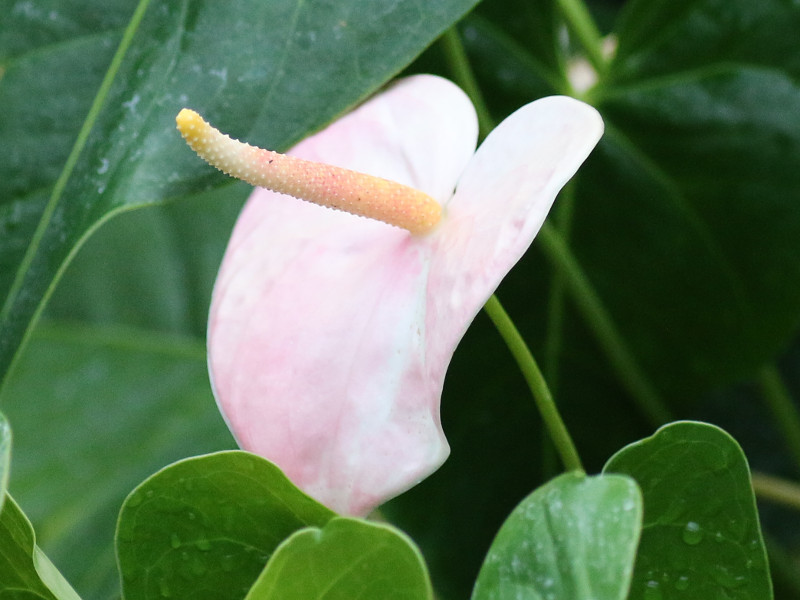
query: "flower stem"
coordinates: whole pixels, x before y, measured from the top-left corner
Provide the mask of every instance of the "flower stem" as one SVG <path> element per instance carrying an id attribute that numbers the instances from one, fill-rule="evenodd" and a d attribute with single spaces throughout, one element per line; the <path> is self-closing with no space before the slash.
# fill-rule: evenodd
<path id="1" fill-rule="evenodd" d="M 657 426 L 672 420 L 671 414 L 625 344 L 612 319 L 577 261 L 556 229 L 546 221 L 536 238 L 549 261 L 563 272 L 566 284 L 579 311 L 593 332 L 621 381 L 638 405 L 641 412 L 652 424 Z"/>
<path id="2" fill-rule="evenodd" d="M 494 324 L 517 363 L 532 393 L 535 402 L 555 447 L 566 469 L 584 471 L 576 448 L 559 413 L 547 384 L 530 350 L 511 319 L 495 295 L 492 295 L 483 308 Z M 467 94 L 475 107 L 478 116 L 480 136 L 482 140 L 495 126 L 473 72 L 462 43 L 456 26 L 452 26 L 441 38 L 446 57 L 455 80 Z"/>
<path id="3" fill-rule="evenodd" d="M 751 477 L 753 488 L 758 498 L 775 502 L 794 509 L 800 511 L 800 484 L 770 475 L 757 472 L 752 472 Z"/>
<path id="4" fill-rule="evenodd" d="M 494 324 L 516 361 L 531 391 L 538 409 L 564 465 L 567 470 L 584 470 L 575 446 L 558 411 L 551 393 L 543 376 L 530 350 L 511 319 L 502 306 L 496 296 L 492 295 L 483 308 Z"/>
<path id="5" fill-rule="evenodd" d="M 552 388 L 558 390 L 559 364 L 563 339 L 567 287 L 563 270 L 553 265 L 547 310 L 547 318 L 544 354 L 544 372 Z M 560 193 L 559 199 L 551 214 L 550 218 L 566 243 L 569 242 L 573 210 L 575 202 L 575 185 L 571 180 Z"/>
<path id="6" fill-rule="evenodd" d="M 464 48 L 456 24 L 441 36 L 441 43 L 454 80 L 465 92 L 472 102 L 476 110 L 478 118 L 480 138 L 484 139 L 494 127 L 494 123 L 480 89 Z"/>
<path id="7" fill-rule="evenodd" d="M 610 316 L 560 234 L 546 222 L 538 236 L 545 253 L 560 275 L 584 318 L 592 330 L 626 388 L 638 404 L 642 413 L 653 425 L 658 426 L 672 420 L 670 413 L 624 343 Z M 464 50 L 455 25 L 442 36 L 446 57 L 455 80 L 466 92 L 476 107 L 482 136 L 495 127 Z M 587 48 L 594 48 L 600 53 L 600 36 L 587 10 L 580 0 L 558 0 L 565 18 L 584 34 L 583 42 Z M 552 366 L 552 352 L 557 348 L 549 348 L 548 369 Z M 551 343 L 558 345 L 559 341 L 555 340 Z"/>
<path id="8" fill-rule="evenodd" d="M 781 431 L 786 447 L 791 454 L 799 470 L 800 468 L 800 416 L 789 392 L 783 382 L 776 366 L 766 366 L 759 372 L 758 380 L 762 396 L 771 412 L 775 423 Z"/>
<path id="9" fill-rule="evenodd" d="M 606 61 L 602 51 L 602 36 L 585 4 L 580 0 L 557 0 L 557 5 L 570 30 L 581 45 L 588 60 L 599 74 L 606 70 Z"/>

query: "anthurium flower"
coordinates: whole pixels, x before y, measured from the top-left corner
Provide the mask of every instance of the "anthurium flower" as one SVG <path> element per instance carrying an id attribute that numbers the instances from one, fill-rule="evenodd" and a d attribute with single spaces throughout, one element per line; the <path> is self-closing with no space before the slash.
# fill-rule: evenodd
<path id="1" fill-rule="evenodd" d="M 256 188 L 235 226 L 214 290 L 208 329 L 209 364 L 217 402 L 240 446 L 274 461 L 301 489 L 340 513 L 362 515 L 423 479 L 441 465 L 450 451 L 440 423 L 440 401 L 445 373 L 456 347 L 473 318 L 533 240 L 561 187 L 569 180 L 602 135 L 603 123 L 593 108 L 567 97 L 548 97 L 524 106 L 501 123 L 475 152 L 478 122 L 470 101 L 454 84 L 435 76 L 416 76 L 401 80 L 289 152 L 292 156 L 384 178 L 361 182 L 356 175 L 306 163 L 288 164 L 278 155 L 239 144 L 209 127 L 194 113 L 181 113 L 178 124 L 188 141 L 212 163 L 249 181 L 324 203 L 369 216 L 372 204 L 398 204 L 400 227 L 303 202 L 282 193 Z M 431 211 L 430 198 L 436 205 L 421 225 L 407 225 L 419 211 Z M 393 223 L 391 208 L 375 217 Z M 408 186 L 395 189 L 386 180 Z"/>

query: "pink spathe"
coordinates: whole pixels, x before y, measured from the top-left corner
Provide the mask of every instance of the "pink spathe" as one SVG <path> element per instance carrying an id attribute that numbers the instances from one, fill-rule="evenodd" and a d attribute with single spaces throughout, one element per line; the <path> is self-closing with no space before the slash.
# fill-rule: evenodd
<path id="1" fill-rule="evenodd" d="M 209 322 L 209 363 L 215 394 L 221 410 L 241 447 L 274 461 L 302 490 L 341 514 L 364 515 L 384 501 L 404 491 L 438 468 L 450 452 L 440 424 L 439 406 L 445 373 L 456 346 L 473 318 L 533 240 L 556 195 L 588 155 L 602 134 L 603 124 L 595 109 L 567 97 L 546 98 L 525 106 L 505 120 L 475 152 L 477 122 L 472 104 L 454 84 L 437 77 L 421 75 L 403 79 L 293 149 L 292 155 L 383 177 L 424 191 L 444 206 L 441 222 L 428 234 L 420 235 L 368 219 L 335 211 L 257 188 L 244 209 L 234 230 L 215 287 Z"/>

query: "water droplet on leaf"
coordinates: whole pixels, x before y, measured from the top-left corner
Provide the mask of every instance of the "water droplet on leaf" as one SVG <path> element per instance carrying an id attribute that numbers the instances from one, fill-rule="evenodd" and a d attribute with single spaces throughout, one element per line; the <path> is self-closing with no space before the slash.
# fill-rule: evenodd
<path id="1" fill-rule="evenodd" d="M 650 580 L 645 584 L 645 588 L 643 596 L 644 600 L 661 600 L 663 595 L 658 581 Z"/>
<path id="2" fill-rule="evenodd" d="M 704 533 L 698 523 L 693 521 L 688 521 L 683 531 L 682 536 L 684 542 L 689 545 L 696 545 L 700 543 L 704 537 Z"/>
<path id="3" fill-rule="evenodd" d="M 680 575 L 675 582 L 675 589 L 682 591 L 688 589 L 689 585 L 689 577 L 686 575 Z"/>

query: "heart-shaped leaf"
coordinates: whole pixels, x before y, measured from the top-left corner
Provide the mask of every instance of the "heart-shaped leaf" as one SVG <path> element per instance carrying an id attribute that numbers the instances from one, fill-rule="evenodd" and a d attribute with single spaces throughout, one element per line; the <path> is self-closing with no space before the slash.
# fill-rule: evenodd
<path id="1" fill-rule="evenodd" d="M 322 526 L 333 517 L 334 513 L 303 494 L 272 463 L 248 453 L 233 451 L 186 459 L 163 469 L 144 482 L 127 498 L 120 514 L 117 531 L 117 553 L 122 576 L 123 596 L 129 600 L 144 600 L 168 597 L 216 600 L 238 600 L 244 597 L 278 545 L 295 531 L 310 526 Z"/>
<path id="2" fill-rule="evenodd" d="M 301 530 L 291 536 L 277 549 L 245 600 L 348 600 L 356 598 L 368 598 L 372 600 L 429 600 L 433 597 L 430 583 L 423 559 L 411 540 L 393 527 L 349 518 L 333 518 L 322 528 L 310 528 Z"/>
<path id="3" fill-rule="evenodd" d="M 630 478 L 606 475 L 591 477 L 569 473 L 560 476 L 533 492 L 512 513 L 500 529 L 481 570 L 472 596 L 473 600 L 512 600 L 518 598 L 588 600 L 624 600 L 628 593 L 641 526 L 642 504 L 637 486 Z"/>
<path id="4" fill-rule="evenodd" d="M 764 600 L 772 598 L 772 586 L 746 459 L 736 441 L 719 428 L 704 423 L 678 422 L 661 428 L 653 436 L 622 449 L 608 461 L 604 471 L 608 473 L 623 473 L 634 478 L 641 488 L 644 499 L 644 525 L 630 598 L 645 600 L 657 597 L 663 600 L 706 600 L 710 598 L 728 598 L 732 600 Z"/>
<path id="5" fill-rule="evenodd" d="M 120 506 L 132 488 L 163 465 L 192 455 L 235 447 L 210 392 L 203 344 L 189 339 L 129 328 L 61 326 L 41 323 L 37 329 L 0 398 L 14 426 L 15 456 L 10 486 L 13 494 L 36 527 L 38 542 L 84 598 L 106 598 L 119 595 L 119 577 L 114 557 L 113 534 Z"/>

